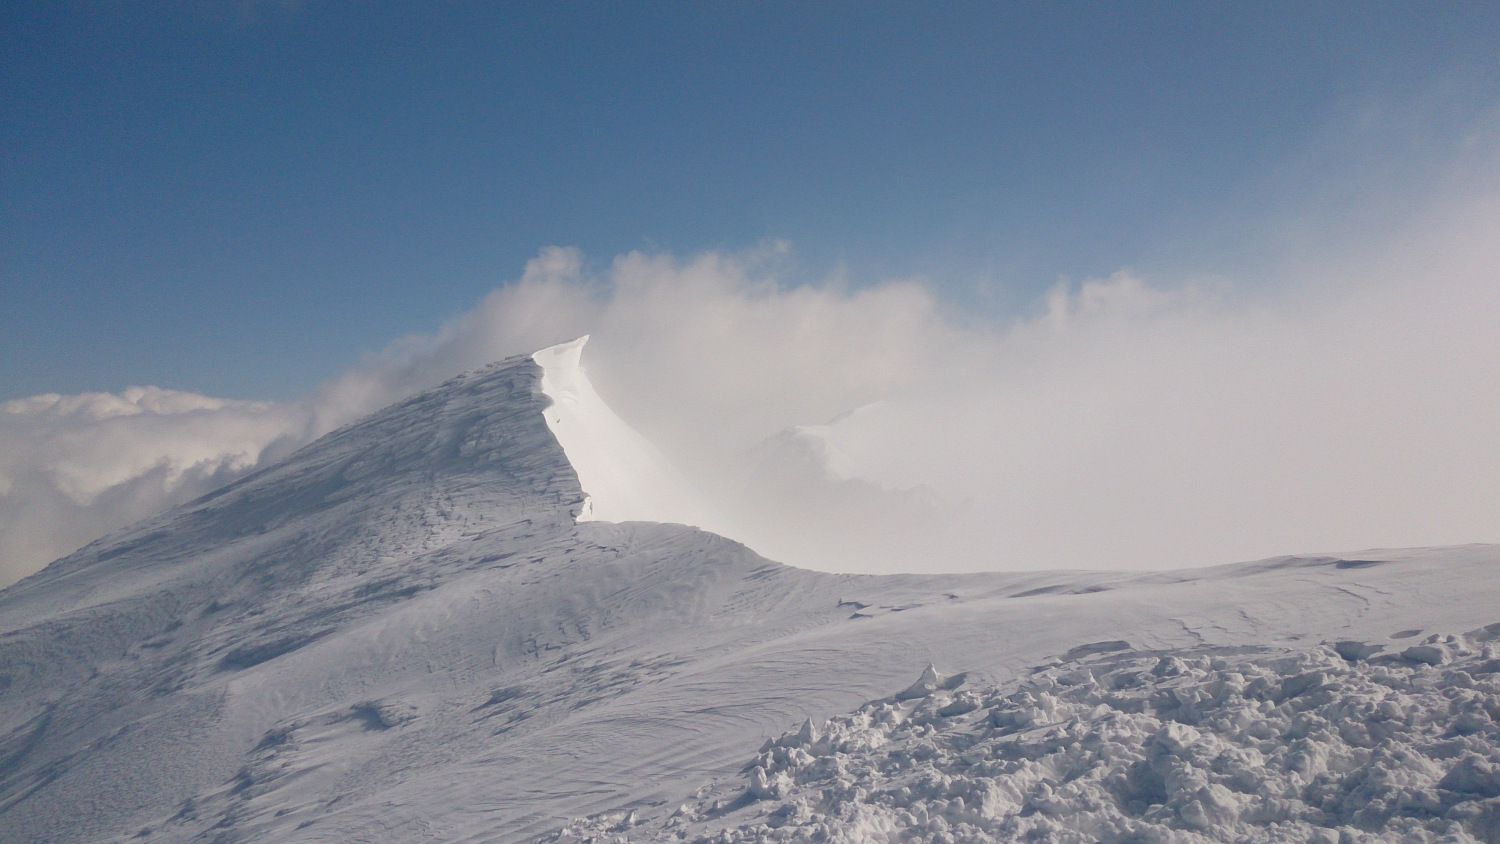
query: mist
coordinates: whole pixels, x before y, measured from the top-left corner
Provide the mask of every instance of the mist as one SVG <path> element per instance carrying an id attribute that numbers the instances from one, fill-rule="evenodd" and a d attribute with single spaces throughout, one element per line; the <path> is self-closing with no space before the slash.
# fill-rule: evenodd
<path id="1" fill-rule="evenodd" d="M 740 253 L 625 253 L 595 272 L 575 248 L 546 248 L 513 280 L 435 332 L 400 338 L 295 403 L 233 401 L 153 388 L 77 396 L 38 396 L 0 404 L 0 583 L 11 582 L 92 539 L 267 465 L 323 434 L 463 370 L 591 333 L 583 362 L 603 399 L 662 450 L 730 522 L 714 526 L 775 560 L 818 569 L 872 572 L 1068 568 L 1148 569 L 1214 564 L 1288 553 L 1500 541 L 1500 346 L 1493 326 L 1500 307 L 1500 204 L 1481 197 L 1419 215 L 1398 235 L 1355 241 L 1286 269 L 1278 284 L 1247 289 L 1226 278 L 1163 278 L 1130 271 L 1058 285 L 1019 318 L 977 322 L 919 279 L 855 286 L 838 277 L 811 283 L 786 280 L 791 247 L 777 243 Z"/>
<path id="2" fill-rule="evenodd" d="M 1493 323 L 1500 310 L 1500 215 L 1493 200 L 1477 200 L 1426 214 L 1396 238 L 1358 242 L 1292 269 L 1275 289 L 1251 294 L 1225 279 L 1158 279 L 1127 272 L 1054 288 L 1025 319 L 977 328 L 953 315 L 920 285 L 900 282 L 849 295 L 832 288 L 783 290 L 757 277 L 753 266 L 710 255 L 686 262 L 629 255 L 613 266 L 614 300 L 599 320 L 591 364 L 606 400 L 678 459 L 711 498 L 728 499 L 739 538 L 774 559 L 816 568 L 874 572 L 1066 568 L 1154 569 L 1225 563 L 1280 554 L 1500 541 L 1500 348 Z"/>

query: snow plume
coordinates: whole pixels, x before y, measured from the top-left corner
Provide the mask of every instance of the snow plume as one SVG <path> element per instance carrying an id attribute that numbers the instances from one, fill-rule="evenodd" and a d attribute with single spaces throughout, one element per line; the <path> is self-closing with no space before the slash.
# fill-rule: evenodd
<path id="1" fill-rule="evenodd" d="M 37 397 L 6 404 L 0 416 L 0 579 L 11 580 L 104 531 L 201 492 L 353 419 L 468 368 L 591 333 L 583 364 L 603 400 L 666 453 L 720 511 L 734 513 L 737 537 L 771 558 L 823 569 L 875 571 L 1076 567 L 1152 568 L 1231 561 L 1288 552 L 1500 540 L 1500 348 L 1492 322 L 1500 310 L 1500 205 L 1480 203 L 1422 228 L 1424 232 L 1287 274 L 1292 280 L 1252 298 L 1229 282 L 1168 282 L 1127 272 L 1056 288 L 1023 320 L 985 325 L 958 318 L 921 282 L 787 284 L 784 247 L 680 257 L 632 252 L 591 273 L 576 249 L 547 248 L 521 276 L 433 334 L 401 339 L 292 405 L 234 402 L 148 389 L 113 396 Z"/>
<path id="2" fill-rule="evenodd" d="M 1024 320 L 983 326 L 957 318 L 919 282 L 895 282 L 861 290 L 778 284 L 775 255 L 624 256 L 594 285 L 585 362 L 602 397 L 669 455 L 737 523 L 734 536 L 774 559 L 817 568 L 862 571 L 1170 567 L 1231 561 L 1294 552 L 1500 540 L 1500 351 L 1491 322 L 1500 308 L 1500 205 L 1479 203 L 1430 221 L 1407 236 L 1289 271 L 1277 288 L 1247 291 L 1226 280 L 1162 281 L 1127 272 L 1054 288 Z M 582 279 L 558 275 L 549 283 L 570 289 Z"/>
<path id="3" fill-rule="evenodd" d="M 528 264 L 520 280 L 490 293 L 476 308 L 429 335 L 407 337 L 322 387 L 310 401 L 324 429 L 355 412 L 363 413 L 464 370 L 511 355 L 531 352 L 590 333 L 584 363 L 593 383 L 610 405 L 634 423 L 650 425 L 650 435 L 676 444 L 670 448 L 699 460 L 750 446 L 792 424 L 822 420 L 916 384 L 941 365 L 964 336 L 945 319 L 930 291 L 919 283 L 903 280 L 854 291 L 835 281 L 820 285 L 786 285 L 778 279 L 787 247 L 775 244 L 740 254 L 705 253 L 688 258 L 632 253 L 617 257 L 602 274 L 588 274 L 578 249 L 550 247 Z"/>
<path id="4" fill-rule="evenodd" d="M 1246 291 L 1225 280 L 1169 282 L 1126 272 L 1053 289 L 1029 318 L 985 326 L 957 318 L 920 282 L 898 281 L 862 289 L 780 284 L 777 249 L 744 255 L 625 255 L 591 281 L 574 252 L 550 251 L 533 264 L 521 286 L 501 290 L 451 332 L 448 344 L 479 348 L 528 326 L 530 345 L 587 331 L 593 335 L 583 361 L 604 400 L 665 451 L 736 524 L 735 536 L 772 558 L 816 568 L 871 571 L 1070 567 L 1155 568 L 1231 561 L 1288 552 L 1500 540 L 1500 351 L 1490 323 L 1500 308 L 1500 206 L 1480 203 L 1419 226 L 1420 232 L 1291 271 L 1275 290 Z M 509 314 L 548 314 L 544 329 Z"/>

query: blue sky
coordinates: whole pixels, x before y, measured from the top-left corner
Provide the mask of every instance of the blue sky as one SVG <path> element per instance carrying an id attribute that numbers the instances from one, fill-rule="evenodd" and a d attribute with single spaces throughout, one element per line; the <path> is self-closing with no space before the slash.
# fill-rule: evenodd
<path id="1" fill-rule="evenodd" d="M 1146 274 L 1226 274 L 1249 286 L 1275 284 L 1270 254 L 1324 247 L 1353 218 L 1367 234 L 1450 171 L 1473 125 L 1500 101 L 1500 7 L 1487 3 L 688 4 L 684 3 L 17 2 L 0 9 L 0 399 L 150 384 L 240 398 L 293 398 L 402 334 L 432 330 L 511 278 L 546 245 L 572 245 L 600 263 L 626 251 L 741 250 L 782 238 L 794 245 L 794 276 L 816 281 L 841 268 L 853 285 L 921 275 L 945 302 L 999 320 L 1021 312 L 1060 277 L 1087 278 L 1129 267 Z"/>

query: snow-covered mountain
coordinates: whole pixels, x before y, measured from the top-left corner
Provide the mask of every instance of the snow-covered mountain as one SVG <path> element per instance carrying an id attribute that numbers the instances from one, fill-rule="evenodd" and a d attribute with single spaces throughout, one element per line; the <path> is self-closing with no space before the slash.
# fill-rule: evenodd
<path id="1" fill-rule="evenodd" d="M 0 593 L 0 842 L 694 840 L 1088 840 L 1339 839 L 1368 834 L 1496 841 L 1500 833 L 1495 622 L 1500 621 L 1500 548 L 1483 546 L 1284 558 L 1211 569 L 1153 574 L 1071 572 L 883 577 L 826 574 L 781 566 L 724 537 L 682 525 L 613 519 L 660 518 L 716 524 L 670 467 L 597 399 L 571 344 L 475 370 L 321 439 L 275 466 L 80 550 Z M 1330 771 L 1405 769 L 1416 773 L 1328 786 Z M 1332 739 L 1330 723 L 1386 723 Z"/>

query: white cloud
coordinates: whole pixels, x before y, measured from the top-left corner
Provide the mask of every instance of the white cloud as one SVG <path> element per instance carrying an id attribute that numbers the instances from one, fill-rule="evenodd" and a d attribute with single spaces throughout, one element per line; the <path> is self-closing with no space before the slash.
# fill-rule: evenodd
<path id="1" fill-rule="evenodd" d="M 0 404 L 0 584 L 7 583 L 106 532 L 206 492 L 254 467 L 263 457 L 282 452 L 287 441 L 305 439 L 306 421 L 300 409 L 261 402 L 232 401 L 152 387 L 132 387 L 119 394 L 41 395 Z"/>
<path id="2" fill-rule="evenodd" d="M 1281 553 L 1374 546 L 1500 541 L 1500 350 L 1493 323 L 1500 306 L 1500 205 L 1475 201 L 1380 243 L 1357 243 L 1290 276 L 1275 295 L 1254 299 L 1224 283 L 1168 283 L 1125 272 L 1052 291 L 1033 318 L 989 327 L 954 318 L 922 283 L 901 280 L 863 289 L 781 283 L 779 248 L 738 255 L 623 255 L 598 278 L 588 275 L 576 250 L 548 248 L 514 281 L 435 333 L 401 339 L 293 405 L 235 402 L 146 388 L 113 395 L 41 396 L 5 404 L 0 420 L 0 580 L 14 577 L 111 528 L 191 497 L 302 442 L 464 369 L 591 332 L 585 363 L 605 400 L 669 454 L 706 494 L 736 512 L 744 540 L 770 556 L 803 565 L 867 571 L 1052 567 L 1153 567 L 1216 563 Z"/>

